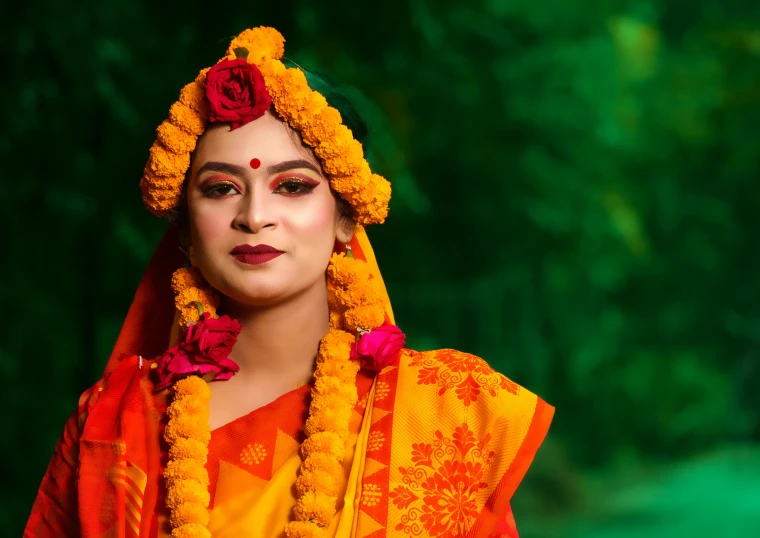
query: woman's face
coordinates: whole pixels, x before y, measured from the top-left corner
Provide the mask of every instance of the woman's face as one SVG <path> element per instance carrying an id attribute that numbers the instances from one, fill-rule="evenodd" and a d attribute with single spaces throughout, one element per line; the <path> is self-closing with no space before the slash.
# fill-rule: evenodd
<path id="1" fill-rule="evenodd" d="M 336 238 L 344 243 L 351 239 L 352 223 L 339 215 L 337 204 L 328 182 L 311 150 L 304 147 L 284 122 L 268 112 L 260 118 L 234 130 L 221 126 L 207 129 L 196 148 L 187 192 L 192 260 L 212 286 L 231 300 L 243 305 L 264 306 L 287 300 L 318 286 L 325 287 L 325 272 Z M 251 251 L 250 247 L 274 251 L 270 254 Z"/>

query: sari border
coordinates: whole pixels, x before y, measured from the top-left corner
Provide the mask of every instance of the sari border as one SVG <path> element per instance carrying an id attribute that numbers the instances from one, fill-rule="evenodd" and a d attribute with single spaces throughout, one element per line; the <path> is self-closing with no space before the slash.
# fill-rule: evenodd
<path id="1" fill-rule="evenodd" d="M 526 474 L 528 469 L 547 434 L 554 415 L 555 408 L 537 397 L 536 407 L 526 436 L 509 467 L 500 480 L 467 535 L 468 538 L 487 538 L 491 536 L 493 528 L 499 516 L 507 507 L 518 486 Z"/>

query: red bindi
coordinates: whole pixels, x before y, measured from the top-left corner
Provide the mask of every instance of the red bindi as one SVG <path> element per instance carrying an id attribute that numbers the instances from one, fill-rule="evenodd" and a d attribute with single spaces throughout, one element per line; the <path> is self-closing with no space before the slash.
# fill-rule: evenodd
<path id="1" fill-rule="evenodd" d="M 261 161 L 257 158 L 253 158 L 250 162 L 250 164 L 251 168 L 256 169 L 258 169 L 261 165 Z"/>

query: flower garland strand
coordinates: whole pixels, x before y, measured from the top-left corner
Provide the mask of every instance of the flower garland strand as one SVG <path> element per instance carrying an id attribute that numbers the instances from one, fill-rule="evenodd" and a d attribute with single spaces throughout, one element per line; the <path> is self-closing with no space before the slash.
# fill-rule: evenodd
<path id="1" fill-rule="evenodd" d="M 220 299 L 218 295 L 202 276 L 197 268 L 193 267 L 188 268 L 184 267 L 174 271 L 171 282 L 171 287 L 175 294 L 175 307 L 180 312 L 179 325 L 181 330 L 186 330 L 189 324 L 197 322 L 203 312 L 208 312 L 211 318 L 215 318 Z"/>
<path id="2" fill-rule="evenodd" d="M 209 514 L 207 509 L 210 499 L 208 488 L 209 477 L 205 466 L 208 454 L 208 445 L 211 436 L 209 422 L 209 404 L 211 396 L 210 388 L 202 378 L 195 376 L 189 376 L 173 384 L 174 398 L 167 410 L 169 419 L 163 435 L 169 446 L 169 459 L 164 474 L 167 489 L 166 504 L 170 511 L 170 524 L 172 528 L 171 538 L 210 538 L 211 534 L 208 530 Z"/>
<path id="3" fill-rule="evenodd" d="M 350 359 L 356 333 L 374 329 L 383 323 L 385 316 L 380 289 L 371 277 L 366 262 L 333 253 L 327 271 L 330 314 L 330 330 L 320 342 L 309 414 L 305 427 L 306 438 L 301 447 L 302 462 L 296 484 L 297 497 L 294 513 L 295 520 L 286 525 L 284 531 L 289 538 L 316 538 L 325 536 L 325 530 L 334 515 L 343 472 L 341 466 L 349 433 L 349 423 L 357 398 L 355 379 L 361 365 L 359 361 Z M 173 538 L 208 538 L 208 475 L 205 467 L 210 439 L 209 414 L 210 389 L 202 377 L 190 376 L 173 383 L 174 399 L 167 412 L 170 417 L 164 436 L 169 446 L 169 460 L 164 475 L 167 487 L 167 501 Z M 218 296 L 205 282 L 196 269 L 183 268 L 176 271 L 172 279 L 176 305 L 184 319 L 191 323 L 199 318 L 197 303 L 206 311 L 214 311 L 218 305 Z M 192 315 L 191 306 L 196 308 L 196 315 Z"/>
<path id="4" fill-rule="evenodd" d="M 297 68 L 287 68 L 280 60 L 284 53 L 284 38 L 276 29 L 264 27 L 244 31 L 232 41 L 225 57 L 214 67 L 213 87 L 218 87 L 218 71 L 238 69 L 242 58 L 257 67 L 263 77 L 268 95 L 278 115 L 294 129 L 300 132 L 303 142 L 313 148 L 334 190 L 352 206 L 354 221 L 363 225 L 383 222 L 387 215 L 391 189 L 390 184 L 385 178 L 372 173 L 364 155 L 361 143 L 355 140 L 349 128 L 343 125 L 340 113 L 328 105 L 323 95 L 309 88 L 303 71 Z M 207 77 L 209 69 L 202 70 L 196 80 L 183 88 L 178 101 L 171 106 L 168 118 L 157 128 L 157 138 L 150 150 L 150 155 L 140 183 L 144 202 L 151 211 L 159 216 L 165 216 L 179 204 L 184 180 L 197 139 L 203 132 L 209 119 L 209 103 L 207 97 Z"/>

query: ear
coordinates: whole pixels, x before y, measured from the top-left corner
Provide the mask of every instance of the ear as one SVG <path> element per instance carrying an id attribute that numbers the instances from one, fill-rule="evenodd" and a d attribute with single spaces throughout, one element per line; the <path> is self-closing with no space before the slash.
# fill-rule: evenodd
<path id="1" fill-rule="evenodd" d="M 341 216 L 340 215 L 336 232 L 336 238 L 339 242 L 344 243 L 348 243 L 352 239 L 354 232 L 356 224 L 353 219 L 349 216 Z"/>

